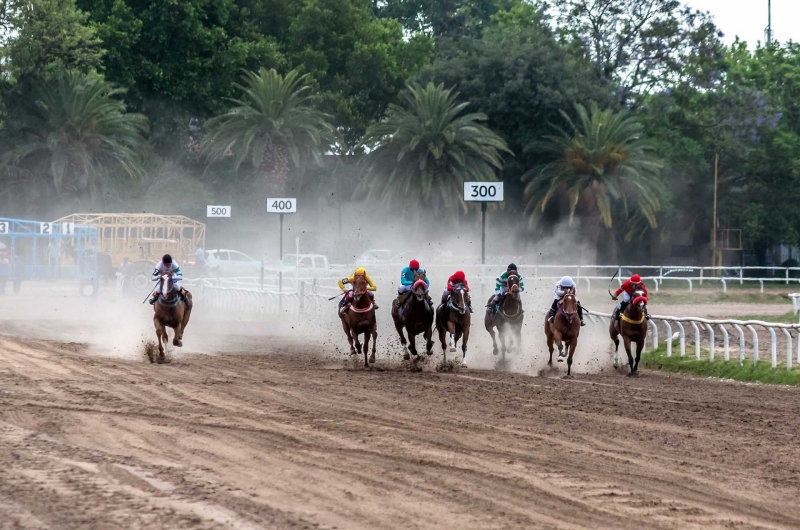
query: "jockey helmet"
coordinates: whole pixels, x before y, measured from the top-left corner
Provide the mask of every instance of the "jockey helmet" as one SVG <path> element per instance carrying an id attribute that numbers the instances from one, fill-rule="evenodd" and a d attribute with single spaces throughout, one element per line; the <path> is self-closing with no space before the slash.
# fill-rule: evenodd
<path id="1" fill-rule="evenodd" d="M 165 254 L 162 258 L 162 262 L 165 264 L 171 264 L 172 262 L 172 258 L 169 254 Z"/>
<path id="2" fill-rule="evenodd" d="M 641 279 L 640 275 L 636 274 L 633 274 L 630 279 L 631 283 L 640 283 L 641 281 Z"/>
<path id="3" fill-rule="evenodd" d="M 517 271 L 517 266 L 514 264 L 512 263 L 508 265 L 507 270 L 508 271 Z"/>
<path id="4" fill-rule="evenodd" d="M 409 264 L 409 268 L 413 270 L 418 270 L 420 267 L 419 261 L 415 259 L 412 259 Z"/>
<path id="5" fill-rule="evenodd" d="M 573 279 L 569 276 L 565 276 L 560 280 L 559 284 L 563 287 L 575 287 Z"/>
<path id="6" fill-rule="evenodd" d="M 355 275 L 362 275 L 362 276 L 366 275 L 366 271 L 365 268 L 361 267 L 360 267 L 355 270 Z"/>
<path id="7" fill-rule="evenodd" d="M 464 272 L 460 270 L 459 270 L 454 273 L 453 278 L 453 279 L 459 281 L 464 282 L 466 281 L 466 277 Z"/>

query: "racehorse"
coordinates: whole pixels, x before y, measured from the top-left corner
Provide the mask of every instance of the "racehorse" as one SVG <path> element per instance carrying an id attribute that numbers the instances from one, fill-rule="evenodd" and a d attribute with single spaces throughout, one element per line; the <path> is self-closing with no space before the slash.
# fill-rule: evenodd
<path id="1" fill-rule="evenodd" d="M 436 319 L 436 327 L 438 331 L 445 362 L 447 346 L 445 334 L 450 333 L 450 352 L 455 352 L 457 343 L 463 336 L 462 347 L 462 362 L 461 366 L 466 367 L 466 355 L 471 323 L 471 315 L 467 306 L 471 302 L 469 293 L 463 285 L 454 285 L 447 303 L 441 305 L 437 308 Z"/>
<path id="2" fill-rule="evenodd" d="M 520 294 L 519 276 L 511 272 L 507 279 L 508 292 L 500 304 L 499 309 L 496 313 L 492 307 L 487 307 L 484 323 L 486 329 L 492 337 L 493 343 L 493 355 L 498 355 L 499 351 L 496 339 L 495 327 L 499 335 L 502 348 L 503 360 L 508 349 L 506 345 L 506 333 L 511 331 L 512 342 L 516 344 L 517 351 L 521 350 L 521 333 L 524 316 Z M 492 297 L 489 302 L 491 305 Z"/>
<path id="3" fill-rule="evenodd" d="M 647 336 L 648 328 L 645 306 L 647 300 L 644 296 L 643 291 L 637 291 L 632 301 L 626 308 L 619 321 L 612 319 L 609 330 L 610 336 L 615 345 L 614 368 L 619 366 L 618 358 L 619 336 L 622 336 L 630 367 L 629 377 L 638 376 L 638 367 Z M 635 342 L 637 346 L 635 364 L 631 353 L 631 342 Z"/>
<path id="4" fill-rule="evenodd" d="M 363 351 L 365 367 L 369 367 L 369 364 L 375 362 L 377 335 L 377 326 L 374 305 L 371 298 L 367 292 L 367 281 L 363 276 L 358 275 L 354 277 L 353 288 L 353 296 L 352 301 L 346 312 L 340 314 L 344 331 L 347 336 L 352 356 L 362 352 L 362 345 L 358 338 L 360 334 L 364 335 Z M 370 335 L 373 340 L 371 356 L 367 357 L 369 346 Z"/>
<path id="5" fill-rule="evenodd" d="M 568 373 L 566 377 L 571 378 L 571 367 L 581 327 L 580 321 L 577 317 L 577 301 L 574 293 L 568 291 L 558 303 L 558 310 L 551 324 L 546 315 L 544 329 L 550 354 L 548 365 L 552 367 L 552 357 L 555 343 L 559 351 L 558 362 L 562 362 L 563 357 L 567 356 Z"/>
<path id="6" fill-rule="evenodd" d="M 404 360 L 409 360 L 410 356 L 406 345 L 409 341 L 411 354 L 417 357 L 418 353 L 415 344 L 415 336 L 421 333 L 426 341 L 426 354 L 431 356 L 433 347 L 432 332 L 434 313 L 427 300 L 428 290 L 424 272 L 416 271 L 411 291 L 407 293 L 405 299 L 401 302 L 397 301 L 393 304 L 391 314 L 402 345 L 404 350 Z M 404 328 L 408 336 L 408 342 L 404 334 Z"/>
<path id="7" fill-rule="evenodd" d="M 161 292 L 154 306 L 154 315 L 153 320 L 158 340 L 158 347 L 159 353 L 158 364 L 165 362 L 165 347 L 168 340 L 167 327 L 174 329 L 173 346 L 182 347 L 182 337 L 190 318 L 192 307 L 192 294 L 186 290 L 185 295 L 187 299 L 186 304 L 181 300 L 180 293 L 174 287 L 171 271 L 161 275 Z"/>

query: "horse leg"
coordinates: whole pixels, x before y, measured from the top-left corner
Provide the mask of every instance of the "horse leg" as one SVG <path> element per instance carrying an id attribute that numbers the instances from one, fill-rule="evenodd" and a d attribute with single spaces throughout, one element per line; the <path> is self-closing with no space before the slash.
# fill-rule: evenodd
<path id="1" fill-rule="evenodd" d="M 568 359 L 567 357 L 568 372 L 567 377 L 571 379 L 571 368 L 573 360 L 573 356 L 577 345 L 577 338 L 573 338 L 568 345 Z"/>
<path id="2" fill-rule="evenodd" d="M 462 346 L 462 361 L 461 366 L 465 368 L 467 367 L 466 357 L 468 341 L 470 332 L 470 327 L 465 327 L 467 328 L 463 331 Z"/>
<path id="3" fill-rule="evenodd" d="M 633 376 L 635 372 L 634 369 L 634 360 L 631 353 L 631 339 L 627 336 L 623 336 L 623 340 L 629 363 L 630 371 L 628 375 Z"/>
<path id="4" fill-rule="evenodd" d="M 372 349 L 369 361 L 370 365 L 375 363 L 376 348 L 377 340 L 377 323 L 374 323 L 370 330 L 372 337 Z"/>
<path id="5" fill-rule="evenodd" d="M 353 336 L 355 347 L 359 355 L 362 351 L 362 344 L 359 339 L 359 334 L 357 330 L 355 329 L 351 329 L 351 333 Z"/>
<path id="6" fill-rule="evenodd" d="M 449 351 L 452 353 L 456 351 L 455 346 L 454 340 L 453 339 L 455 332 L 455 323 L 453 322 L 447 322 L 448 332 L 450 336 L 449 347 Z"/>
<path id="7" fill-rule="evenodd" d="M 610 336 L 615 346 L 614 355 L 614 360 L 613 365 L 615 369 L 619 367 L 618 355 L 619 343 L 619 334 L 616 329 L 613 320 L 610 329 Z"/>
<path id="8" fill-rule="evenodd" d="M 636 344 L 637 348 L 636 354 L 635 363 L 633 367 L 633 373 L 638 375 L 638 368 L 642 352 L 644 348 L 645 341 L 646 340 L 640 337 Z"/>
<path id="9" fill-rule="evenodd" d="M 403 346 L 403 360 L 409 360 L 410 358 L 407 346 L 407 341 L 403 330 L 404 330 L 402 323 L 401 323 L 396 320 L 395 319 L 394 323 L 398 334 L 400 338 L 401 345 Z"/>
<path id="10" fill-rule="evenodd" d="M 365 368 L 369 367 L 368 357 L 369 343 L 371 334 L 371 330 L 367 330 L 364 334 L 364 340 L 363 349 Z"/>
<path id="11" fill-rule="evenodd" d="M 552 358 L 554 350 L 554 341 L 553 336 L 551 331 L 550 333 L 546 333 L 547 341 L 547 346 L 549 350 L 549 359 L 547 364 L 552 367 Z"/>
<path id="12" fill-rule="evenodd" d="M 182 347 L 182 341 L 181 339 L 183 331 L 182 323 L 179 323 L 174 329 L 173 345 L 177 347 Z"/>
<path id="13" fill-rule="evenodd" d="M 432 339 L 433 332 L 433 328 L 431 327 L 424 332 L 423 336 L 426 342 L 426 353 L 429 357 L 433 352 L 434 341 Z"/>
<path id="14" fill-rule="evenodd" d="M 162 330 L 161 323 L 154 316 L 154 325 L 157 338 L 159 354 L 159 360 L 164 356 L 164 350 L 162 336 Z M 151 361 L 152 363 L 152 358 Z"/>
<path id="15" fill-rule="evenodd" d="M 413 331 L 410 327 L 406 327 L 406 332 L 408 335 L 409 348 L 412 355 L 416 358 L 418 354 L 415 343 L 416 337 L 413 332 Z"/>
<path id="16" fill-rule="evenodd" d="M 497 345 L 496 334 L 496 333 L 495 329 L 493 325 L 489 325 L 491 326 L 486 326 L 487 331 L 488 331 L 492 338 L 493 344 L 493 355 L 497 356 L 499 353 L 499 349 Z"/>
<path id="17" fill-rule="evenodd" d="M 353 339 L 350 327 L 346 320 L 342 318 L 342 323 L 344 331 L 346 334 L 350 348 L 350 355 L 356 355 L 356 351 L 354 347 Z"/>

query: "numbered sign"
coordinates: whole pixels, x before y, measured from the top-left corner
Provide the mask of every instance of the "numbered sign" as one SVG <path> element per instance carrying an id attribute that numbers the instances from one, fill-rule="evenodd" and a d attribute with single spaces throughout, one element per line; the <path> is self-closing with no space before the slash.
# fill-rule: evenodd
<path id="1" fill-rule="evenodd" d="M 6 221 L 0 221 L 0 234 L 8 234 L 10 227 L 10 223 Z"/>
<path id="2" fill-rule="evenodd" d="M 217 206 L 207 205 L 207 217 L 231 217 L 231 213 L 232 209 L 231 206 Z"/>
<path id="3" fill-rule="evenodd" d="M 52 235 L 53 233 L 53 223 L 45 222 L 41 222 L 43 223 L 39 223 L 39 230 L 40 234 L 47 235 Z"/>
<path id="4" fill-rule="evenodd" d="M 62 223 L 61 226 L 61 231 L 62 235 L 66 235 L 71 236 L 75 234 L 75 227 L 74 223 L 69 222 L 67 223 Z"/>
<path id="5" fill-rule="evenodd" d="M 267 213 L 296 213 L 297 209 L 297 202 L 296 198 L 267 198 Z"/>
<path id="6" fill-rule="evenodd" d="M 503 182 L 464 182 L 464 201 L 483 202 L 502 202 L 504 198 Z"/>

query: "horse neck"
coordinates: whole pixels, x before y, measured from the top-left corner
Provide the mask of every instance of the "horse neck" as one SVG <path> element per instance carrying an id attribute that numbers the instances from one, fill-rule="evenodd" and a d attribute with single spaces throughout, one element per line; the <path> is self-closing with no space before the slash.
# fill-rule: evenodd
<path id="1" fill-rule="evenodd" d="M 165 296 L 171 293 L 174 289 L 174 284 L 172 278 L 168 278 L 163 280 L 162 294 Z"/>
<path id="2" fill-rule="evenodd" d="M 509 291 L 507 295 L 503 301 L 503 309 L 506 310 L 515 311 L 520 307 L 521 303 L 514 294 Z"/>
<path id="3" fill-rule="evenodd" d="M 371 304 L 371 300 L 368 292 L 364 292 L 357 301 L 354 296 L 353 302 L 353 306 L 357 309 L 363 309 L 367 308 Z"/>

